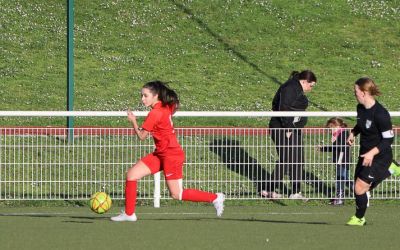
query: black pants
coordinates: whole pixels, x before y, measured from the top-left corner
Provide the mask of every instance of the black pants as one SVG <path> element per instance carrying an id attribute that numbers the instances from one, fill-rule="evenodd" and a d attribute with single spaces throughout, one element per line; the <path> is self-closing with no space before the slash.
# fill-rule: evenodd
<path id="1" fill-rule="evenodd" d="M 283 184 L 282 180 L 284 175 L 288 175 L 291 181 L 291 192 L 292 194 L 300 192 L 303 172 L 304 155 L 303 148 L 302 135 L 301 130 L 285 129 L 271 129 L 271 137 L 275 144 L 277 152 L 279 159 L 277 162 L 273 175 L 275 185 L 272 186 L 271 190 L 279 188 L 282 193 L 283 188 Z M 291 132 L 290 138 L 287 136 L 287 132 Z"/>

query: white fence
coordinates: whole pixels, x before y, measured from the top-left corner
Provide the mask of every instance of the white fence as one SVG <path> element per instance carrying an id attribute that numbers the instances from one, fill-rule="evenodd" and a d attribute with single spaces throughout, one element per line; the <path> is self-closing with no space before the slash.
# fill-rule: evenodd
<path id="1" fill-rule="evenodd" d="M 139 141 L 131 128 L 74 128 L 74 141 L 67 141 L 68 128 L 36 127 L 2 127 L 0 131 L 0 200 L 81 200 L 88 199 L 92 193 L 102 190 L 107 192 L 115 199 L 122 199 L 124 194 L 125 170 L 143 156 L 153 150 L 153 143 L 151 138 L 143 142 Z M 224 192 L 228 199 L 265 199 L 259 194 L 263 190 L 269 190 L 278 182 L 273 174 L 278 156 L 268 128 L 201 128 L 177 128 L 176 132 L 186 155 L 184 174 L 184 186 L 215 192 Z M 351 186 L 358 149 L 357 145 L 351 149 L 351 160 L 349 166 L 350 178 L 338 180 L 331 153 L 323 153 L 316 150 L 316 145 L 331 145 L 331 135 L 328 129 L 322 128 L 302 128 L 303 142 L 304 162 L 300 178 L 289 180 L 286 172 L 282 183 L 284 187 L 289 187 L 293 182 L 301 184 L 300 190 L 307 199 L 330 199 L 334 197 L 338 183 L 347 184 L 343 198 L 352 198 Z M 154 199 L 156 206 L 159 201 L 158 196 L 162 199 L 170 198 L 162 176 L 158 179 L 149 176 L 139 182 L 138 199 Z M 400 180 L 391 176 L 372 193 L 374 199 L 400 199 Z M 225 116 L 294 116 L 285 112 L 268 112 L 234 113 L 227 112 Z M 96 116 L 88 112 L 74 113 L 68 112 L 36 112 L 36 116 Z M 338 113 L 326 112 L 322 113 L 304 112 L 309 116 L 355 116 L 354 112 Z M 395 160 L 400 158 L 400 152 L 398 134 L 399 130 L 395 128 L 395 139 L 393 146 Z M 30 112 L 10 113 L 2 111 L 0 116 L 33 116 Z M 125 112 L 102 112 L 100 116 L 125 116 Z M 189 112 L 179 112 L 177 116 L 207 116 L 204 112 L 190 115 Z M 282 199 L 288 199 L 291 189 L 281 188 Z M 219 116 L 211 112 L 208 116 Z M 221 117 L 225 114 L 218 112 Z M 395 116 L 400 114 L 390 113 Z"/>

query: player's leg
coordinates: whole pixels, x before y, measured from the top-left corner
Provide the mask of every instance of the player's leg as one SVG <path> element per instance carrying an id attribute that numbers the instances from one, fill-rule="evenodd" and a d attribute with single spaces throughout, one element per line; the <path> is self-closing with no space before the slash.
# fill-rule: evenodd
<path id="1" fill-rule="evenodd" d="M 217 210 L 217 215 L 221 217 L 223 210 L 224 195 L 222 193 L 218 194 L 203 191 L 194 189 L 184 189 L 182 183 L 183 174 L 184 152 L 179 150 L 169 152 L 167 157 L 161 159 L 162 168 L 164 169 L 164 173 L 166 180 L 167 185 L 169 189 L 171 195 L 174 199 L 187 201 L 198 202 L 204 202 L 213 203 Z"/>
<path id="2" fill-rule="evenodd" d="M 359 178 L 357 178 L 354 189 L 356 201 L 356 211 L 355 215 L 351 217 L 349 221 L 345 224 L 352 226 L 362 226 L 366 224 L 366 221 L 364 216 L 366 212 L 368 204 L 368 198 L 367 193 L 370 188 L 370 184 Z"/>
<path id="3" fill-rule="evenodd" d="M 135 213 L 137 193 L 137 181 L 144 177 L 156 172 L 158 172 L 160 164 L 158 158 L 153 155 L 154 154 L 150 154 L 138 161 L 135 165 L 128 169 L 126 177 L 125 190 L 125 210 L 119 215 L 111 218 L 111 220 L 116 221 L 136 221 L 137 219 Z"/>
<path id="4" fill-rule="evenodd" d="M 291 194 L 288 198 L 295 199 L 302 199 L 303 201 L 307 201 L 307 197 L 306 199 L 301 192 L 301 186 L 302 182 L 305 178 L 303 169 L 304 159 L 303 145 L 302 140 L 302 136 L 301 131 L 297 130 L 293 130 L 292 134 L 290 138 L 289 155 L 289 169 L 290 167 L 289 175 L 291 182 L 292 189 Z"/>
<path id="5" fill-rule="evenodd" d="M 356 207 L 357 205 L 356 213 L 348 223 L 348 225 L 361 225 L 361 226 L 365 224 L 365 220 L 364 216 L 369 202 L 368 192 L 378 186 L 385 179 L 390 176 L 390 172 L 388 170 L 389 166 L 391 163 L 391 159 L 387 160 L 388 159 L 377 161 L 379 160 L 374 160 L 371 167 L 366 167 L 362 166 L 363 158 L 359 158 L 357 165 L 355 176 L 357 177 L 354 189 L 356 200 Z"/>
<path id="6" fill-rule="evenodd" d="M 350 218 L 350 220 L 345 224 L 352 226 L 363 226 L 366 222 L 364 216 L 367 208 L 368 198 L 366 193 L 370 188 L 370 184 L 365 181 L 364 177 L 360 178 L 360 176 L 368 176 L 369 171 L 370 169 L 362 166 L 363 158 L 359 157 L 356 167 L 354 176 L 355 180 L 354 185 L 354 189 L 353 187 L 356 203 L 356 214 Z"/>
<path id="7" fill-rule="evenodd" d="M 346 180 L 346 171 L 347 171 L 344 165 L 340 164 L 336 164 L 336 196 L 333 202 L 333 205 L 343 205 L 344 201 L 343 202 L 344 192 L 344 188 L 345 184 L 344 183 Z"/>
<path id="8" fill-rule="evenodd" d="M 224 203 L 223 205 L 225 199 L 224 194 L 220 193 L 214 193 L 193 189 L 184 189 L 182 185 L 182 179 L 172 180 L 166 180 L 166 182 L 168 187 L 172 198 L 179 200 L 197 202 L 202 202 L 213 203 L 214 206 L 219 217 L 222 215 L 224 208 Z"/>
<path id="9" fill-rule="evenodd" d="M 285 169 L 285 157 L 286 153 L 285 152 L 287 148 L 285 145 L 285 130 L 277 128 L 272 128 L 270 134 L 271 132 L 271 138 L 275 145 L 276 151 L 279 158 L 276 162 L 275 168 L 271 175 L 273 176 L 269 183 L 268 188 L 269 189 L 261 191 L 261 195 L 267 198 L 274 199 L 278 199 L 283 196 L 275 191 L 279 189 L 282 194 L 284 188 L 282 180 L 283 180 Z"/>
<path id="10" fill-rule="evenodd" d="M 125 210 L 126 214 L 131 215 L 135 213 L 137 190 L 137 181 L 141 179 L 146 176 L 151 175 L 151 172 L 150 168 L 142 161 L 137 162 L 133 167 L 128 170 L 127 175 L 126 181 L 125 198 L 126 199 L 125 206 Z"/>

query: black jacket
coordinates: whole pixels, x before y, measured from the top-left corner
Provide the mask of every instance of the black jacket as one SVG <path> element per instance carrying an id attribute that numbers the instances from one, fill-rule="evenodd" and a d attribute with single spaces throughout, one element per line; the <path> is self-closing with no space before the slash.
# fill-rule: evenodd
<path id="1" fill-rule="evenodd" d="M 308 100 L 304 93 L 301 85 L 298 79 L 292 78 L 280 86 L 273 99 L 272 106 L 272 111 L 305 111 L 308 106 Z M 269 124 L 269 127 L 274 128 L 301 128 L 305 126 L 307 122 L 307 117 L 272 117 Z"/>
<path id="2" fill-rule="evenodd" d="M 321 147 L 321 151 L 328 152 L 332 152 L 333 154 L 333 162 L 338 164 L 341 165 L 347 165 L 351 163 L 351 160 L 350 147 L 347 143 L 347 139 L 349 135 L 349 131 L 347 130 L 343 130 L 338 136 L 335 141 L 332 145 L 326 146 Z M 340 163 L 339 161 L 340 155 L 342 152 L 342 158 Z"/>

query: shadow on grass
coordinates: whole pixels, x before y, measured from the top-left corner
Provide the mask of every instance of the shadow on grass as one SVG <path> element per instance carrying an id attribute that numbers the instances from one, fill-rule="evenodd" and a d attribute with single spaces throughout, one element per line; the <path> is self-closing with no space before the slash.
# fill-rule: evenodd
<path id="1" fill-rule="evenodd" d="M 246 219 L 226 218 L 146 218 L 148 219 L 144 218 L 140 219 L 140 221 L 208 221 L 212 220 L 212 221 L 216 220 L 221 221 L 225 221 L 246 222 L 252 222 L 267 223 L 288 224 L 300 224 L 321 225 L 327 225 L 330 223 L 322 222 L 314 222 L 286 220 L 272 220 L 262 219 L 250 218 Z"/>
<path id="2" fill-rule="evenodd" d="M 326 225 L 329 223 L 323 222 L 310 222 L 287 220 L 271 220 L 251 218 L 246 219 L 226 218 L 207 218 L 201 217 L 203 218 L 141 218 L 140 221 L 206 221 L 215 220 L 224 221 L 247 222 L 272 223 L 283 224 L 305 224 Z M 96 221 L 101 221 L 103 220 L 110 221 L 111 224 L 116 222 L 111 222 L 109 217 L 82 216 L 73 216 L 56 214 L 50 215 L 52 214 L 22 214 L 24 213 L 18 214 L 11 214 L 13 213 L 8 214 L 2 213 L 0 217 L 18 217 L 41 218 L 66 218 L 70 219 L 62 221 L 62 223 L 66 223 L 89 224 L 93 223 Z"/>
<path id="3" fill-rule="evenodd" d="M 241 147 L 238 141 L 225 138 L 223 139 L 217 139 L 210 143 L 209 149 L 214 153 L 219 156 L 221 160 L 226 166 L 230 170 L 248 178 L 248 179 L 252 180 L 255 186 L 258 193 L 267 188 L 265 180 L 271 180 L 271 175 L 252 157 Z"/>
<path id="4" fill-rule="evenodd" d="M 225 218 L 220 219 L 223 220 L 232 221 L 251 222 L 258 222 L 269 223 L 288 224 L 301 224 L 320 225 L 327 225 L 330 223 L 322 222 L 308 222 L 302 221 L 284 220 L 275 220 L 257 219 L 253 218 L 247 219 L 237 219 Z"/>
<path id="5" fill-rule="evenodd" d="M 59 214 L 55 213 L 53 214 L 49 214 L 41 213 L 43 214 L 27 213 L 0 213 L 0 217 L 18 217 L 37 218 L 63 218 L 76 219 L 95 220 L 109 220 L 109 217 L 89 216 L 73 216 L 66 214 Z M 86 223 L 90 223 L 92 222 L 88 222 L 68 221 L 64 221 L 62 222 L 67 222 Z"/>
<path id="6" fill-rule="evenodd" d="M 188 8 L 183 4 L 179 3 L 174 0 L 169 0 L 183 12 L 190 17 L 190 20 L 196 21 L 196 23 L 219 43 L 223 46 L 226 51 L 233 54 L 242 61 L 251 67 L 256 71 L 260 73 L 268 78 L 278 85 L 284 84 L 275 77 L 270 75 L 259 67 L 258 65 L 250 61 L 246 55 L 237 50 L 224 40 L 219 34 L 214 31 L 202 20 L 195 15 L 192 10 Z M 309 100 L 309 103 L 316 108 L 322 111 L 328 111 L 328 109 L 319 104 Z"/>
<path id="7" fill-rule="evenodd" d="M 210 143 L 209 150 L 219 156 L 221 160 L 226 166 L 230 170 L 251 180 L 259 194 L 263 190 L 270 192 L 273 185 L 274 178 L 259 164 L 256 159 L 250 156 L 240 145 L 238 141 L 227 138 L 217 139 Z M 312 173 L 304 171 L 302 174 L 304 182 L 313 187 L 314 192 L 328 196 L 332 193 L 332 189 L 319 179 Z M 273 202 L 283 205 L 286 204 L 276 199 L 272 199 Z M 285 186 L 282 193 L 288 193 Z"/>
<path id="8" fill-rule="evenodd" d="M 238 58 L 247 64 L 251 67 L 256 71 L 267 77 L 274 82 L 280 85 L 283 84 L 276 77 L 272 76 L 271 76 L 264 71 L 257 65 L 249 60 L 247 56 L 238 51 L 229 44 L 218 34 L 209 27 L 204 21 L 197 17 L 196 16 L 193 12 L 193 11 L 188 8 L 183 4 L 179 3 L 174 0 L 170 0 L 170 2 L 171 2 L 176 6 L 183 12 L 190 17 L 190 20 L 192 20 L 196 22 L 196 23 L 219 43 L 223 46 L 226 51 L 233 54 Z"/>

